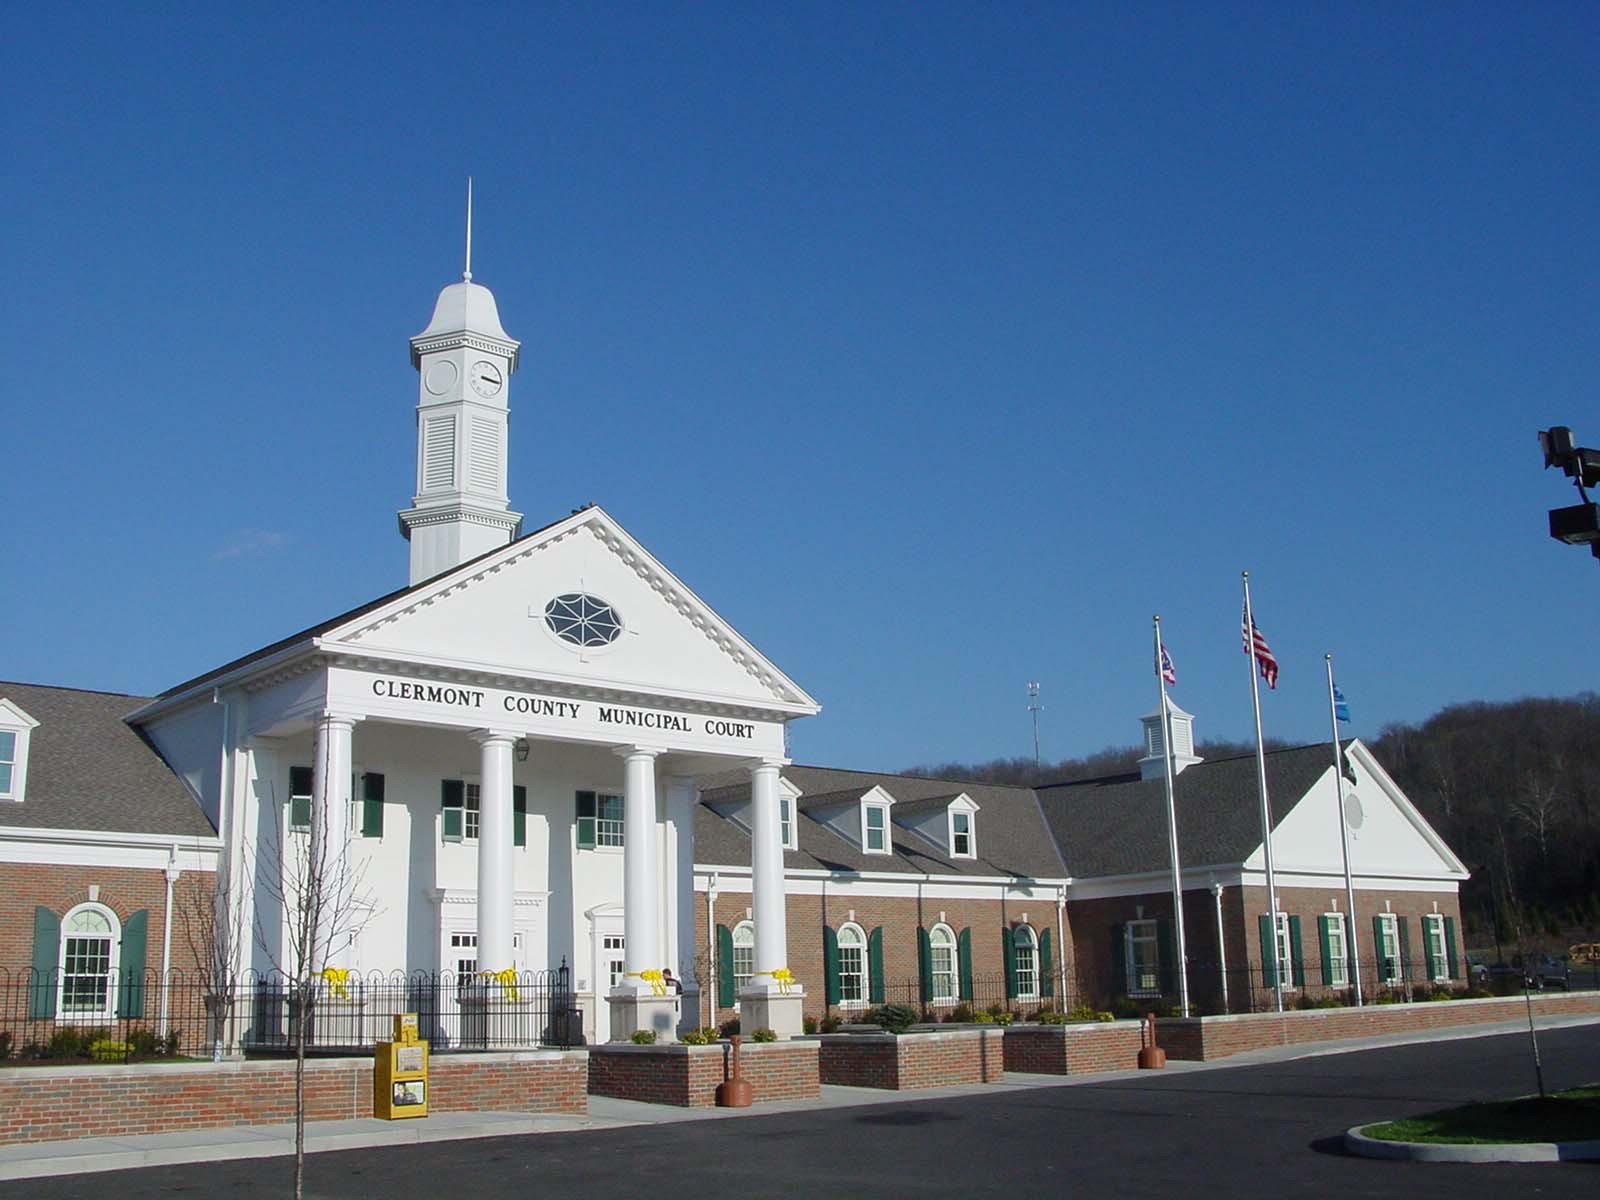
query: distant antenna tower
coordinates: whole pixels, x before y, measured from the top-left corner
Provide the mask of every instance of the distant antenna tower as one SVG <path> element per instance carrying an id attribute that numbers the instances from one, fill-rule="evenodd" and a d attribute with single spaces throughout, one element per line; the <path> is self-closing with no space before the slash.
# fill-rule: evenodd
<path id="1" fill-rule="evenodd" d="M 1029 710 L 1032 715 L 1035 767 L 1038 771 L 1040 764 L 1039 714 L 1043 707 L 1039 702 L 1040 684 L 1036 681 L 1029 681 L 1027 685 L 1029 698 Z"/>

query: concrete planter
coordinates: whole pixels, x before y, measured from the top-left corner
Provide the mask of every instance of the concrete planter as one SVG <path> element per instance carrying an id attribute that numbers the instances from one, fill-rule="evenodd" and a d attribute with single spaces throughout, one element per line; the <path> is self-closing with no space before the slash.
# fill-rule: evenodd
<path id="1" fill-rule="evenodd" d="M 883 1031 L 839 1033 L 819 1037 L 821 1082 L 834 1085 L 902 1090 L 1000 1081 L 1005 1069 L 1002 1031 L 993 1027 L 959 1026 L 935 1030 L 914 1030 L 898 1036 Z"/>

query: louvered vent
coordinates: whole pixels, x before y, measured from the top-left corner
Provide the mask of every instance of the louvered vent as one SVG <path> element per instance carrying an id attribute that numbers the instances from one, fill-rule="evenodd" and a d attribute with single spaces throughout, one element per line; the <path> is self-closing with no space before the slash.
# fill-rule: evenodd
<path id="1" fill-rule="evenodd" d="M 469 488 L 480 493 L 500 494 L 500 441 L 498 424 L 493 421 L 474 418 L 471 425 L 469 460 Z"/>
<path id="2" fill-rule="evenodd" d="M 453 487 L 455 475 L 455 418 L 451 416 L 427 418 L 425 424 L 422 481 L 422 491 L 447 490 Z"/>

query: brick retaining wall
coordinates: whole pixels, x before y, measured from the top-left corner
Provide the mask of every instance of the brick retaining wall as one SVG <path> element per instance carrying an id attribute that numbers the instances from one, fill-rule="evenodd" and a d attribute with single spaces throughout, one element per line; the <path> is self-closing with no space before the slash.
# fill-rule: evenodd
<path id="1" fill-rule="evenodd" d="M 1005 1061 L 1002 1030 L 979 1028 L 902 1034 L 837 1034 L 820 1037 L 820 1073 L 823 1084 L 902 1090 L 999 1081 L 1004 1077 Z"/>
<path id="2" fill-rule="evenodd" d="M 294 1121 L 294 1062 L 285 1060 L 265 1061 L 0 1068 L 0 1144 L 87 1137 L 128 1135 Z M 430 1060 L 430 1111 L 505 1111 L 580 1114 L 587 1113 L 587 1055 L 580 1051 L 437 1056 Z M 308 1122 L 372 1116 L 372 1062 L 371 1058 L 308 1059 L 305 1071 Z"/>
<path id="3" fill-rule="evenodd" d="M 1143 1037 L 1143 1023 L 1136 1019 L 1110 1022 L 1057 1025 L 1023 1025 L 1008 1027 L 1004 1032 L 1005 1070 L 1023 1073 L 1054 1074 L 1078 1074 L 1135 1069 Z"/>
<path id="4" fill-rule="evenodd" d="M 673 1045 L 642 1046 L 616 1042 L 590 1047 L 588 1087 L 590 1094 L 686 1107 L 714 1107 L 716 1087 L 725 1080 L 732 1044 L 721 1042 L 707 1046 Z M 820 1087 L 817 1041 L 807 1039 L 763 1044 L 744 1043 L 741 1054 L 741 1076 L 751 1084 L 754 1103 L 819 1097 Z"/>
<path id="5" fill-rule="evenodd" d="M 1183 1019 L 1171 1018 L 1158 1021 L 1158 1040 L 1170 1058 L 1203 1061 L 1271 1047 L 1467 1026 L 1524 1018 L 1528 1009 L 1522 996 L 1383 1005 Z M 1543 993 L 1533 998 L 1534 1011 L 1541 1016 L 1600 1014 L 1600 992 L 1582 991 L 1570 993 Z"/>

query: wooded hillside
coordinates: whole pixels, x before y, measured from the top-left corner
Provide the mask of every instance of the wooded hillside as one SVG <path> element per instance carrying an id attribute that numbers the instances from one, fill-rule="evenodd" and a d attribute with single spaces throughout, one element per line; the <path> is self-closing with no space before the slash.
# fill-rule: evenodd
<path id="1" fill-rule="evenodd" d="M 1569 699 L 1527 699 L 1504 703 L 1473 703 L 1447 707 L 1419 725 L 1391 724 L 1368 746 L 1473 873 L 1461 896 L 1468 940 L 1478 947 L 1501 941 L 1507 952 L 1523 941 L 1557 947 L 1571 940 L 1591 940 L 1600 927 L 1600 695 L 1585 693 Z M 947 763 L 911 769 L 913 774 L 1028 785 L 1133 771 L 1141 748 L 1108 748 L 1090 756 L 1034 766 L 1031 759 L 1009 759 L 980 764 Z M 1196 751 L 1207 760 L 1254 751 L 1252 743 L 1201 742 Z"/>

